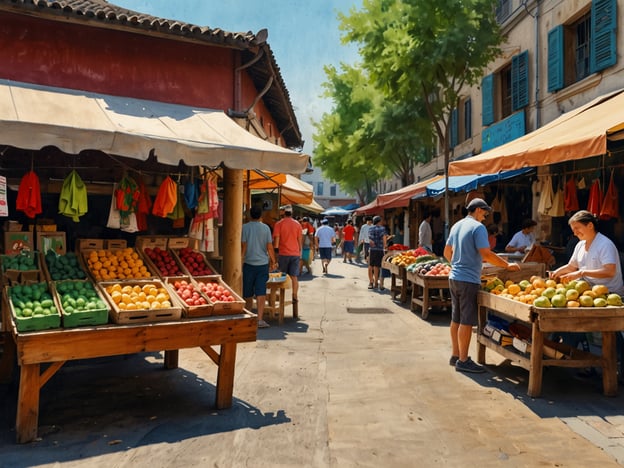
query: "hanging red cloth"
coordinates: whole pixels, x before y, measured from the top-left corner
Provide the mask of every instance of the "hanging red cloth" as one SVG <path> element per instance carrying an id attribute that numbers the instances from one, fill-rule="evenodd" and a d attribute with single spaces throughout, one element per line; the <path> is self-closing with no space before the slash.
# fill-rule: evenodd
<path id="1" fill-rule="evenodd" d="M 576 183 L 572 175 L 568 180 L 564 188 L 564 204 L 566 212 L 575 212 L 579 210 L 579 204 L 578 200 Z"/>
<path id="2" fill-rule="evenodd" d="M 596 179 L 593 183 L 590 189 L 590 193 L 588 202 L 587 211 L 591 212 L 594 216 L 598 217 L 600 213 L 602 194 L 600 186 L 600 180 Z"/>
<path id="3" fill-rule="evenodd" d="M 40 185 L 38 177 L 34 171 L 30 171 L 22 177 L 18 190 L 16 204 L 16 209 L 25 213 L 29 218 L 33 218 L 37 215 L 42 213 L 42 206 Z"/>
<path id="4" fill-rule="evenodd" d="M 136 214 L 137 224 L 137 229 L 140 231 L 146 231 L 148 227 L 147 222 L 147 215 L 149 214 L 152 207 L 152 202 L 148 192 L 142 179 L 139 179 L 139 194 L 137 210 Z"/>
<path id="5" fill-rule="evenodd" d="M 606 220 L 619 217 L 619 210 L 618 193 L 614 181 L 614 173 L 612 169 L 611 175 L 610 182 L 607 190 L 605 194 L 603 199 L 599 217 L 600 220 Z"/>

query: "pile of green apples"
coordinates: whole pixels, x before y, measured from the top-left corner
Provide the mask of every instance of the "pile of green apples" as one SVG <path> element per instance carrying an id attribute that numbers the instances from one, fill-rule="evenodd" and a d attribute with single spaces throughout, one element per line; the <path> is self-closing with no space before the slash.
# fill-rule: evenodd
<path id="1" fill-rule="evenodd" d="M 48 315 L 58 314 L 58 311 L 54 303 L 51 292 L 49 291 L 47 283 L 43 282 L 29 285 L 16 285 L 9 288 L 9 294 L 13 307 L 14 312 L 17 317 L 40 317 Z"/>
<path id="2" fill-rule="evenodd" d="M 94 310 L 107 309 L 106 305 L 96 291 L 94 285 L 89 281 L 61 281 L 56 283 L 56 289 L 58 293 L 63 312 L 67 314 L 77 313 Z"/>

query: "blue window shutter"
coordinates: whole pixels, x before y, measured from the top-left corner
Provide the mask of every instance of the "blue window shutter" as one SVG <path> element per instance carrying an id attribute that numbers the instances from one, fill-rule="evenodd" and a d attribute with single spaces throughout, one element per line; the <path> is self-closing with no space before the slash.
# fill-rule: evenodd
<path id="1" fill-rule="evenodd" d="M 472 108 L 471 99 L 467 99 L 464 103 L 464 137 L 467 139 L 472 137 Z"/>
<path id="2" fill-rule="evenodd" d="M 525 107 L 529 104 L 528 73 L 528 50 L 512 57 L 512 67 L 511 71 L 512 79 L 512 106 L 514 112 Z"/>
<path id="3" fill-rule="evenodd" d="M 564 30 L 562 24 L 549 31 L 548 36 L 548 91 L 553 92 L 563 88 L 564 86 L 564 57 L 563 53 L 564 39 Z"/>
<path id="4" fill-rule="evenodd" d="M 451 112 L 451 116 L 449 126 L 450 124 L 450 147 L 453 148 L 458 145 L 458 109 L 454 108 Z"/>
<path id="5" fill-rule="evenodd" d="M 493 75 L 491 74 L 486 76 L 482 80 L 481 86 L 482 96 L 482 126 L 488 126 L 494 122 L 494 84 Z"/>
<path id="6" fill-rule="evenodd" d="M 617 58 L 616 46 L 617 8 L 617 4 L 616 0 L 593 0 L 591 11 L 591 30 L 592 34 L 590 58 L 590 64 L 591 72 L 594 73 L 616 64 Z"/>

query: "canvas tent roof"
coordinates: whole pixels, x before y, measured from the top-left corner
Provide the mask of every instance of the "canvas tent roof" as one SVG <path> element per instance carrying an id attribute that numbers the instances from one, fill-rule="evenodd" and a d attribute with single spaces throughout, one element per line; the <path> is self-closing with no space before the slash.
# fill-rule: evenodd
<path id="1" fill-rule="evenodd" d="M 132 98 L 100 94 L 83 91 L 49 87 L 0 79 L 0 127 L 3 144 L 26 149 L 38 150 L 46 146 L 55 146 L 68 154 L 77 154 L 83 150 L 95 150 L 146 161 L 153 149 L 159 162 L 177 166 L 181 161 L 190 166 L 217 166 L 221 164 L 233 169 L 258 169 L 296 174 L 304 172 L 308 164 L 308 156 L 267 142 L 249 133 L 221 111 Z"/>

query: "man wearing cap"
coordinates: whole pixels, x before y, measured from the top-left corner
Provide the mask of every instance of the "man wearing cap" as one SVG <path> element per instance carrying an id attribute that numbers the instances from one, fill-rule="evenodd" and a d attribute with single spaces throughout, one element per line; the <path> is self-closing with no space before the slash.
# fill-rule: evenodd
<path id="1" fill-rule="evenodd" d="M 328 266 L 331 261 L 332 255 L 332 246 L 335 241 L 335 231 L 329 226 L 329 222 L 326 218 L 321 221 L 321 226 L 316 230 L 315 237 L 316 246 L 322 263 L 323 273 L 327 275 Z"/>
<path id="2" fill-rule="evenodd" d="M 292 205 L 284 205 L 284 217 L 275 224 L 273 231 L 273 243 L 274 247 L 278 252 L 278 260 L 280 271 L 289 275 L 292 283 L 292 293 L 293 302 L 298 302 L 298 277 L 303 241 L 302 228 L 301 224 L 292 217 Z"/>
<path id="3" fill-rule="evenodd" d="M 368 234 L 370 246 L 369 251 L 369 267 L 368 271 L 369 277 L 369 284 L 368 289 L 371 289 L 379 287 L 380 270 L 387 239 L 387 233 L 385 228 L 381 222 L 382 218 L 379 216 L 374 216 L 372 221 L 373 225 L 369 230 Z"/>
<path id="4" fill-rule="evenodd" d="M 515 263 L 509 263 L 490 250 L 487 230 L 483 222 L 489 215 L 492 209 L 482 198 L 474 198 L 467 205 L 467 216 L 453 225 L 444 249 L 444 257 L 451 263 L 452 267 L 449 277 L 449 286 L 452 304 L 452 315 L 450 329 L 452 348 L 452 354 L 449 362 L 458 372 L 480 373 L 486 371 L 483 367 L 475 363 L 468 355 L 473 328 L 477 323 L 477 295 L 481 285 L 481 277 L 482 265 L 484 261 L 496 266 L 503 267 L 511 271 L 520 271 L 520 266 Z"/>

